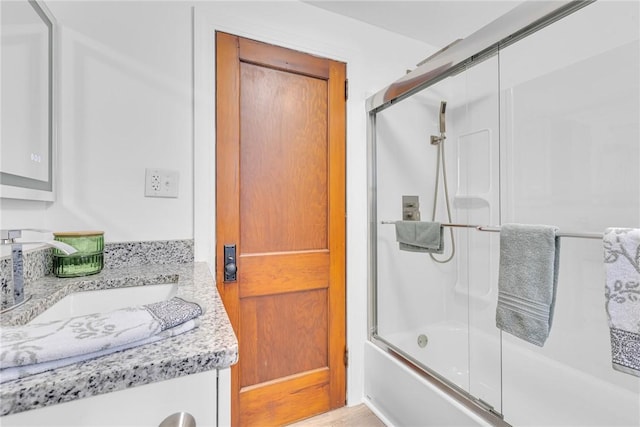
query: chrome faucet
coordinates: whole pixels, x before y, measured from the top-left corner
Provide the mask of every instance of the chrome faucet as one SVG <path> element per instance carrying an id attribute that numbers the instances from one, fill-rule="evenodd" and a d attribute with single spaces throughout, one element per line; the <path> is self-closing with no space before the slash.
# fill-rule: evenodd
<path id="1" fill-rule="evenodd" d="M 55 241 L 36 241 L 24 242 L 15 240 L 22 237 L 22 231 L 28 231 L 47 232 L 46 230 L 26 229 L 15 229 L 11 230 L 0 230 L 0 245 L 11 245 L 12 259 L 12 275 L 14 302 L 12 306 L 2 310 L 1 313 L 11 310 L 23 304 L 29 300 L 31 296 L 25 299 L 24 290 L 24 279 L 23 252 L 22 248 L 24 244 L 42 244 L 56 248 L 68 255 L 75 253 L 76 249 L 66 243 Z"/>

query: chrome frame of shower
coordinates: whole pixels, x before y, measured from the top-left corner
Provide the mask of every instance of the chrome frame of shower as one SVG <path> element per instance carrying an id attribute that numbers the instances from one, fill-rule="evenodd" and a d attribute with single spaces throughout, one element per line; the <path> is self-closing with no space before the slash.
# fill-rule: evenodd
<path id="1" fill-rule="evenodd" d="M 596 1 L 597 0 L 582 0 L 544 1 L 530 0 L 525 2 L 483 27 L 466 38 L 457 40 L 425 60 L 416 68 L 370 97 L 366 100 L 366 110 L 370 114 L 380 111 L 445 78 L 456 74 L 474 65 L 491 56 L 500 49 L 506 47 L 552 23 Z"/>
<path id="2" fill-rule="evenodd" d="M 449 381 L 434 371 L 423 365 L 399 348 L 378 335 L 377 264 L 377 227 L 379 223 L 376 212 L 377 196 L 376 114 L 398 102 L 446 78 L 457 74 L 497 54 L 499 50 L 594 2 L 596 0 L 574 0 L 570 1 L 527 1 L 464 39 L 456 41 L 425 60 L 415 69 L 366 100 L 366 110 L 368 115 L 367 128 L 368 196 L 369 203 L 368 210 L 368 340 L 419 374 L 433 385 L 485 420 L 497 426 L 510 426 L 502 419 L 502 415 L 487 404 Z"/>

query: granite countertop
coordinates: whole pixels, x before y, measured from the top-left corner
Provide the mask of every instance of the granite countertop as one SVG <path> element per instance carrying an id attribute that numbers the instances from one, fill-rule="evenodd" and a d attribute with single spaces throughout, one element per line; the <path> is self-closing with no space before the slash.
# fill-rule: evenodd
<path id="1" fill-rule="evenodd" d="M 27 322 L 67 295 L 75 292 L 135 286 L 147 286 L 163 283 L 178 283 L 178 296 L 196 299 L 203 304 L 206 311 L 198 328 L 178 336 L 28 377 L 0 384 L 0 415 L 6 415 L 55 404 L 215 369 L 223 369 L 235 364 L 238 359 L 238 343 L 212 277 L 205 262 L 182 264 L 151 265 L 105 269 L 97 275 L 75 278 L 62 279 L 50 276 L 43 277 L 29 285 L 26 290 L 33 298 L 23 306 L 1 316 L 0 326 L 20 325 Z"/>

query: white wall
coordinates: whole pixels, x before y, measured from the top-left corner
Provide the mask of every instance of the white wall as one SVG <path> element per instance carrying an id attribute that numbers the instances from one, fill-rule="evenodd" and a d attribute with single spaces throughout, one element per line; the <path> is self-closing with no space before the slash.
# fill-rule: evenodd
<path id="1" fill-rule="evenodd" d="M 61 24 L 60 109 L 58 198 L 54 203 L 2 200 L 1 227 L 36 227 L 56 230 L 103 229 L 107 241 L 157 240 L 195 238 L 196 260 L 207 261 L 213 271 L 215 225 L 214 31 L 221 30 L 346 62 L 350 88 L 350 98 L 347 105 L 347 258 L 348 342 L 351 352 L 348 374 L 348 396 L 351 403 L 358 403 L 362 396 L 363 344 L 366 338 L 367 225 L 366 146 L 366 120 L 364 100 L 433 52 L 435 48 L 296 1 L 264 2 L 184 2 L 48 1 L 48 6 Z M 144 198 L 144 169 L 149 167 L 173 169 L 180 172 L 179 198 L 175 199 Z"/>
<path id="2" fill-rule="evenodd" d="M 2 200 L 2 227 L 35 227 L 57 230 L 102 229 L 107 241 L 186 239 L 193 237 L 193 197 L 191 53 L 191 12 L 187 4 L 139 2 L 54 2 L 48 4 L 59 23 L 59 96 L 58 100 L 59 122 L 58 142 L 57 199 L 54 203 Z M 175 169 L 180 172 L 179 199 L 144 198 L 144 174 L 147 167 Z"/>

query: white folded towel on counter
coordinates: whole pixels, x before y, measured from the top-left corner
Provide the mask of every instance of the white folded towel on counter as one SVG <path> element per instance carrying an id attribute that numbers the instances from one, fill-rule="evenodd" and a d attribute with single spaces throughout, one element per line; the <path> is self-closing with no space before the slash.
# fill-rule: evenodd
<path id="1" fill-rule="evenodd" d="M 609 228 L 605 231 L 603 240 L 605 271 L 606 275 L 605 288 L 606 307 L 610 332 L 613 369 L 640 377 L 640 229 L 620 228 Z"/>
<path id="2" fill-rule="evenodd" d="M 113 353 L 144 345 L 149 344 L 179 335 L 199 327 L 200 319 L 192 319 L 172 328 L 168 329 L 150 337 L 139 341 L 135 341 L 130 343 L 96 352 L 44 362 L 33 364 L 0 369 L 0 384 L 62 367 L 107 355 Z"/>
<path id="3" fill-rule="evenodd" d="M 199 304 L 177 297 L 168 300 L 150 304 L 120 309 L 107 313 L 98 313 L 38 324 L 30 324 L 21 326 L 3 327 L 0 336 L 0 377 L 5 369 L 16 368 L 85 356 L 82 360 L 163 339 L 175 335 L 176 327 L 196 318 L 205 313 Z"/>

